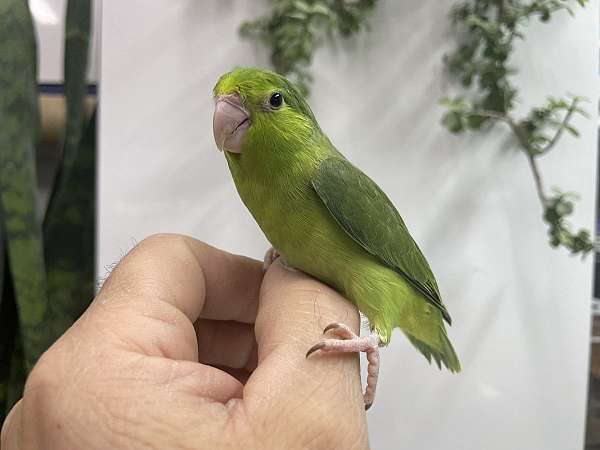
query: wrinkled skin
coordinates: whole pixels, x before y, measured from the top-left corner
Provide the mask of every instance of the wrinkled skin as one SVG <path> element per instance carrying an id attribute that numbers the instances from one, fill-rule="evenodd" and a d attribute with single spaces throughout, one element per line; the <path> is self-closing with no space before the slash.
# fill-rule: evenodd
<path id="1" fill-rule="evenodd" d="M 319 361 L 305 359 L 306 348 L 320 337 L 324 324 L 342 320 L 358 330 L 359 321 L 355 309 L 336 292 L 298 272 L 287 271 L 276 261 L 263 277 L 262 263 L 220 251 L 190 238 L 173 235 L 158 235 L 141 242 L 115 269 L 88 310 L 42 357 L 27 380 L 24 397 L 14 408 L 2 428 L 1 449 L 103 449 L 110 448 L 281 449 L 364 449 L 368 447 L 357 355 L 319 355 Z"/>

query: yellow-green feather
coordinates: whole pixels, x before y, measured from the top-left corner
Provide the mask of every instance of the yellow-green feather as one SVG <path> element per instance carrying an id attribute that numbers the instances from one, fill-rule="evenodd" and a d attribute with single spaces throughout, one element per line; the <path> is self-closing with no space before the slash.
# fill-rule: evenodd
<path id="1" fill-rule="evenodd" d="M 460 364 L 446 334 L 440 309 L 428 302 L 423 294 L 381 258 L 369 252 L 343 229 L 312 186 L 320 164 L 331 157 L 343 158 L 320 129 L 310 108 L 293 85 L 279 75 L 258 69 L 236 69 L 221 78 L 215 87 L 214 95 L 221 95 L 238 92 L 250 114 L 251 123 L 243 142 L 243 151 L 239 154 L 225 152 L 229 167 L 241 198 L 271 243 L 289 263 L 336 289 L 359 308 L 385 343 L 389 342 L 393 328 L 399 327 L 426 358 L 443 364 L 452 371 L 460 371 Z M 276 111 L 265 106 L 266 99 L 275 91 L 283 93 L 284 105 Z"/>

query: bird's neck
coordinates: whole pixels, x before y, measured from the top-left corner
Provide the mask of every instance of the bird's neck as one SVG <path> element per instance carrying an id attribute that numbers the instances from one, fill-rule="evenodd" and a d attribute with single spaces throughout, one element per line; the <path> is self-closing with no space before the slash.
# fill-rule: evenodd
<path id="1" fill-rule="evenodd" d="M 271 136 L 249 136 L 241 154 L 226 153 L 229 167 L 236 184 L 248 182 L 274 186 L 294 184 L 312 173 L 312 172 L 323 159 L 331 154 L 333 148 L 327 138 L 319 129 L 310 134 Z"/>

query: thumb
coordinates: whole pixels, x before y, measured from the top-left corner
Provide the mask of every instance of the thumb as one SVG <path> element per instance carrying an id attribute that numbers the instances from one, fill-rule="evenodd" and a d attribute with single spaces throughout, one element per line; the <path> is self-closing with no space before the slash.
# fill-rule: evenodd
<path id="1" fill-rule="evenodd" d="M 353 305 L 332 289 L 301 272 L 288 270 L 277 260 L 267 271 L 261 287 L 259 307 L 255 327 L 255 331 L 258 348 L 258 367 L 247 384 L 244 393 L 244 401 L 251 404 L 254 396 L 260 399 L 259 404 L 269 403 L 269 409 L 276 411 L 293 407 L 299 420 L 303 411 L 310 415 L 309 420 L 321 414 L 342 421 L 341 416 L 349 414 L 348 423 L 356 423 L 356 418 L 365 414 L 360 379 L 358 354 L 326 354 L 318 352 L 307 359 L 306 354 L 309 348 L 324 338 L 323 329 L 332 322 L 342 322 L 358 333 L 360 322 L 359 314 Z M 278 403 L 283 408 L 274 408 Z"/>
<path id="2" fill-rule="evenodd" d="M 22 400 L 19 400 L 13 407 L 6 418 L 2 427 L 0 435 L 0 449 L 5 450 L 17 450 L 21 448 L 21 435 L 22 413 Z"/>

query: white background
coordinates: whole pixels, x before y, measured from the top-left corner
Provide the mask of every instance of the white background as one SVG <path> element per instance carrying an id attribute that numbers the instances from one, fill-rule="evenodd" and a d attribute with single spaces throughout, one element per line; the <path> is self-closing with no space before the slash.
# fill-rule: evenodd
<path id="1" fill-rule="evenodd" d="M 446 14 L 452 3 L 447 0 L 381 1 L 372 21 L 372 33 L 321 50 L 313 65 L 315 81 L 310 102 L 323 128 L 341 151 L 376 181 L 390 195 L 434 269 L 455 325 L 448 331 L 465 368 L 458 377 L 432 368 L 397 331 L 390 347 L 384 350 L 378 397 L 368 415 L 371 442 L 373 449 L 448 450 L 543 449 L 582 449 L 585 418 L 592 259 L 583 261 L 549 248 L 533 181 L 524 156 L 507 145 L 507 131 L 500 126 L 486 136 L 452 136 L 438 124 L 443 110 L 436 101 L 454 87 L 443 73 L 442 56 L 454 45 Z M 133 0 L 104 2 L 101 47 L 100 179 L 99 191 L 99 276 L 135 242 L 156 231 L 185 233 L 230 251 L 261 258 L 268 244 L 238 198 L 222 155 L 216 151 L 212 136 L 212 88 L 218 76 L 236 65 L 267 65 L 267 54 L 260 46 L 239 39 L 237 25 L 265 10 L 263 1 Z M 521 89 L 522 111 L 549 95 L 583 94 L 593 99 L 588 111 L 596 113 L 598 40 L 598 0 L 572 18 L 559 13 L 550 25 L 532 24 L 527 30 L 527 42 L 519 44 L 514 63 L 522 72 L 513 80 Z M 582 194 L 573 222 L 593 230 L 596 159 L 596 116 L 592 120 L 577 119 L 581 139 L 566 137 L 541 163 L 546 183 Z"/>

